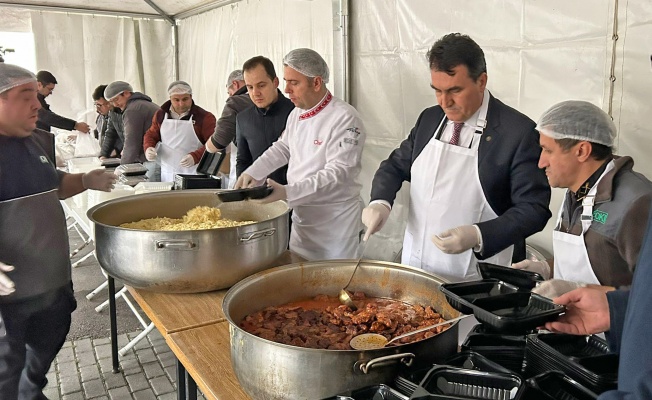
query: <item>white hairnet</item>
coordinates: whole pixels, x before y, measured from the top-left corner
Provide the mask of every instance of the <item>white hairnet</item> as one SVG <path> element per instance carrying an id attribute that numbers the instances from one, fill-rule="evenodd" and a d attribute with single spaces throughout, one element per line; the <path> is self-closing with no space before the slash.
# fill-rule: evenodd
<path id="1" fill-rule="evenodd" d="M 0 63 L 0 94 L 1 94 L 13 88 L 27 83 L 36 82 L 36 76 L 31 72 L 21 67 L 12 64 Z"/>
<path id="2" fill-rule="evenodd" d="M 283 65 L 287 66 L 308 77 L 321 77 L 325 84 L 329 82 L 329 69 L 324 59 L 314 50 L 306 48 L 300 48 L 291 51 L 283 58 Z"/>
<path id="3" fill-rule="evenodd" d="M 190 86 L 187 82 L 183 81 L 176 81 L 172 83 L 171 83 L 168 88 L 168 94 L 169 96 L 183 94 L 188 94 L 192 95 L 192 90 Z"/>
<path id="4" fill-rule="evenodd" d="M 107 100 L 111 100 L 120 94 L 126 91 L 133 92 L 133 88 L 129 83 L 122 81 L 116 81 L 109 84 L 106 88 L 104 92 L 104 98 Z"/>
<path id="5" fill-rule="evenodd" d="M 607 146 L 613 148 L 616 135 L 616 127 L 609 115 L 601 109 L 591 103 L 585 101 L 569 100 L 554 105 L 543 114 L 539 120 L 536 129 L 543 134 L 556 140 L 563 139 L 570 139 L 586 141 Z"/>
<path id="6" fill-rule="evenodd" d="M 227 82 L 226 86 L 228 87 L 231 86 L 232 82 L 235 81 L 239 81 L 244 80 L 243 75 L 243 71 L 240 69 L 238 69 L 233 71 L 228 75 Z"/>

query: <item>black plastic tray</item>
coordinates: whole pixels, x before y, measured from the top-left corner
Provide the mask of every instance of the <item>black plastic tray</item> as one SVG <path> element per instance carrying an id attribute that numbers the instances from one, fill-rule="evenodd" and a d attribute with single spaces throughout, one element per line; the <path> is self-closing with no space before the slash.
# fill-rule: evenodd
<path id="1" fill-rule="evenodd" d="M 465 314 L 469 314 L 473 313 L 473 304 L 479 299 L 510 293 L 514 293 L 518 291 L 518 287 L 495 279 L 486 279 L 482 280 L 469 282 L 442 284 L 439 289 L 444 293 L 450 305 L 457 310 Z"/>
<path id="2" fill-rule="evenodd" d="M 606 341 L 594 336 L 578 336 L 559 334 L 539 334 L 528 336 L 525 357 L 525 372 L 527 376 L 536 375 L 551 370 L 561 371 L 589 389 L 598 394 L 616 387 L 617 383 L 618 363 L 618 355 L 609 353 Z"/>
<path id="3" fill-rule="evenodd" d="M 598 395 L 571 378 L 558 371 L 549 371 L 530 379 L 521 387 L 516 398 L 520 400 L 593 400 L 597 399 Z"/>
<path id="4" fill-rule="evenodd" d="M 217 194 L 219 199 L 224 202 L 228 202 L 243 201 L 247 199 L 261 199 L 269 196 L 272 192 L 274 188 L 264 185 L 257 187 L 225 191 Z"/>
<path id="5" fill-rule="evenodd" d="M 470 350 L 479 353 L 489 360 L 517 374 L 521 374 L 525 355 L 526 341 L 525 337 L 491 334 L 470 334 L 465 340 L 461 347 L 463 351 Z"/>
<path id="6" fill-rule="evenodd" d="M 561 305 L 556 304 L 551 300 L 539 295 L 527 292 L 519 292 L 476 299 L 472 305 L 473 313 L 477 320 L 497 331 L 504 332 L 523 333 L 544 325 L 547 322 L 555 320 L 565 312 L 565 307 Z"/>
<path id="7" fill-rule="evenodd" d="M 114 168 L 120 165 L 121 163 L 121 159 L 119 158 L 106 158 L 102 160 L 101 161 L 101 166 L 103 166 L 107 168 Z"/>
<path id="8" fill-rule="evenodd" d="M 495 400 L 514 399 L 521 384 L 521 378 L 513 374 L 505 374 L 493 373 L 443 366 L 436 366 L 430 370 L 410 398 L 414 400 L 439 399 L 470 399 Z"/>
<path id="9" fill-rule="evenodd" d="M 523 270 L 486 263 L 479 262 L 478 266 L 481 274 L 484 279 L 496 279 L 516 286 L 523 291 L 529 291 L 536 286 L 538 282 L 544 281 L 544 278 L 540 274 L 529 271 Z"/>
<path id="10" fill-rule="evenodd" d="M 447 358 L 446 365 L 447 365 L 459 368 L 475 370 L 485 372 L 503 373 L 510 374 L 512 371 L 491 360 L 479 353 L 468 350 L 456 354 L 448 359 Z"/>
<path id="11" fill-rule="evenodd" d="M 410 398 L 385 385 L 381 384 L 351 391 L 346 393 L 324 399 L 325 400 L 407 400 Z"/>
<path id="12" fill-rule="evenodd" d="M 219 151 L 212 153 L 205 151 L 202 156 L 198 164 L 196 169 L 197 173 L 207 175 L 214 176 L 218 175 L 220 167 L 225 157 L 224 151 Z"/>
<path id="13" fill-rule="evenodd" d="M 222 185 L 221 184 L 221 179 L 212 177 L 207 175 L 183 174 L 175 174 L 174 181 L 174 190 L 201 189 L 220 189 Z"/>

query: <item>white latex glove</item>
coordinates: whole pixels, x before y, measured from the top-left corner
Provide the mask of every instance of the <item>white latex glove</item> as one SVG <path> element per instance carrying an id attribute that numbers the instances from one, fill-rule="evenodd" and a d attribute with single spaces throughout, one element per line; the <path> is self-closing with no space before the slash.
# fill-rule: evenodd
<path id="1" fill-rule="evenodd" d="M 366 232 L 363 238 L 363 241 L 367 241 L 371 235 L 381 230 L 386 222 L 390 214 L 390 209 L 386 205 L 379 203 L 374 203 L 364 208 L 362 212 L 362 222 L 367 228 Z"/>
<path id="2" fill-rule="evenodd" d="M 550 279 L 550 267 L 546 261 L 536 261 L 527 259 L 520 262 L 512 264 L 512 268 L 524 270 L 540 274 L 544 280 Z"/>
<path id="3" fill-rule="evenodd" d="M 268 178 L 266 182 L 268 186 L 272 187 L 273 189 L 272 193 L 268 196 L 262 199 L 257 199 L 252 201 L 259 204 L 267 204 L 275 201 L 282 200 L 287 200 L 287 195 L 285 186 L 273 180 Z"/>
<path id="4" fill-rule="evenodd" d="M 195 164 L 195 162 L 193 156 L 190 154 L 185 155 L 180 161 L 180 166 L 188 168 L 194 166 Z"/>
<path id="5" fill-rule="evenodd" d="M 458 254 L 468 250 L 478 245 L 480 241 L 478 229 L 472 225 L 467 225 L 454 228 L 433 236 L 431 238 L 432 242 L 443 252 L 449 254 Z"/>
<path id="6" fill-rule="evenodd" d="M 155 149 L 156 148 L 150 147 L 148 148 L 147 148 L 145 152 L 145 156 L 148 161 L 155 161 L 157 157 L 157 153 Z"/>
<path id="7" fill-rule="evenodd" d="M 564 295 L 564 294 L 579 288 L 585 287 L 586 285 L 582 283 L 575 282 L 558 279 L 552 279 L 543 282 L 539 284 L 534 288 L 530 291 L 532 292 L 551 299 Z"/>
<path id="8" fill-rule="evenodd" d="M 76 122 L 74 129 L 81 132 L 85 133 L 89 133 L 90 129 L 89 125 L 87 123 L 83 122 Z"/>
<path id="9" fill-rule="evenodd" d="M 14 282 L 10 279 L 8 277 L 4 272 L 9 272 L 14 270 L 14 267 L 0 262 L 0 296 L 4 296 L 12 294 L 15 290 L 15 286 Z"/>
<path id="10" fill-rule="evenodd" d="M 113 188 L 117 180 L 117 178 L 115 174 L 107 172 L 103 169 L 96 169 L 82 175 L 82 184 L 85 189 L 92 189 L 101 191 L 110 192 Z"/>
<path id="11" fill-rule="evenodd" d="M 239 189 L 248 188 L 256 186 L 257 181 L 250 175 L 245 173 L 242 173 L 238 178 L 234 187 L 234 189 Z"/>

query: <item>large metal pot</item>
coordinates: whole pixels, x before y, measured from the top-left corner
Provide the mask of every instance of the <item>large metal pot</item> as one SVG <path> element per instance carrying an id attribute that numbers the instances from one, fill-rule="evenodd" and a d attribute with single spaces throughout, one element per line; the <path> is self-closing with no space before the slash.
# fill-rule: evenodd
<path id="1" fill-rule="evenodd" d="M 456 352 L 458 329 L 457 323 L 441 334 L 419 342 L 369 351 L 308 349 L 274 342 L 253 335 L 240 328 L 239 324 L 246 315 L 264 308 L 310 297 L 320 294 L 336 295 L 347 282 L 353 271 L 355 260 L 338 260 L 300 263 L 266 270 L 241 281 L 228 291 L 223 302 L 223 310 L 230 325 L 231 355 L 232 365 L 239 382 L 247 393 L 255 399 L 321 399 L 349 390 L 390 381 L 396 374 L 400 363 L 418 366 L 442 361 Z M 349 289 L 364 292 L 370 296 L 391 298 L 414 304 L 431 305 L 448 319 L 460 314 L 450 307 L 439 289 L 442 280 L 421 270 L 393 263 L 374 261 L 362 261 Z"/>
<path id="2" fill-rule="evenodd" d="M 281 201 L 263 205 L 246 202 L 221 203 L 213 190 L 187 190 L 131 196 L 115 199 L 98 205 L 90 209 L 87 214 L 90 220 L 95 223 L 96 256 L 102 267 L 111 275 L 134 287 L 160 292 L 186 293 L 201 292 L 226 288 L 240 280 L 267 267 L 287 249 L 289 234 L 288 208 L 286 203 Z M 210 206 L 219 207 L 224 218 L 259 221 L 253 224 L 238 227 L 190 231 L 149 231 L 120 228 L 120 224 L 155 217 L 181 218 L 188 210 L 197 206 Z"/>

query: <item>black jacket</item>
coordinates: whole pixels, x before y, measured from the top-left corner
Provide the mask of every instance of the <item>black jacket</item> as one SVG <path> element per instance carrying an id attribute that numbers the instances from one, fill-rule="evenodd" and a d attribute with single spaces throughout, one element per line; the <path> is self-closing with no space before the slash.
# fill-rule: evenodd
<path id="1" fill-rule="evenodd" d="M 50 110 L 50 107 L 45 100 L 45 97 L 39 93 L 36 94 L 41 105 L 41 108 L 38 112 L 37 128 L 50 132 L 52 126 L 62 129 L 69 130 L 74 130 L 76 123 L 74 120 L 60 116 Z"/>
<path id="2" fill-rule="evenodd" d="M 285 129 L 286 124 L 289 113 L 294 109 L 294 104 L 278 90 L 278 100 L 270 106 L 268 110 L 263 109 L 253 106 L 239 113 L 236 118 L 236 132 L 237 158 L 236 171 L 238 177 L 243 172 L 277 140 Z M 268 177 L 282 184 L 287 184 L 287 165 L 278 169 Z"/>
<path id="3" fill-rule="evenodd" d="M 513 261 L 525 260 L 525 238 L 543 229 L 551 215 L 549 204 L 551 192 L 544 171 L 538 168 L 540 149 L 535 124 L 531 119 L 491 96 L 488 107 L 487 122 L 479 147 L 478 167 L 481 186 L 490 205 L 498 217 L 494 219 L 477 224 L 481 231 L 483 240 L 483 252 L 476 255 L 479 260 L 493 256 L 514 243 Z M 411 180 L 411 166 L 428 142 L 432 139 L 439 124 L 445 115 L 440 105 L 423 110 L 409 136 L 390 155 L 388 159 L 382 162 L 372 181 L 371 200 L 385 200 L 392 204 L 403 182 Z"/>

